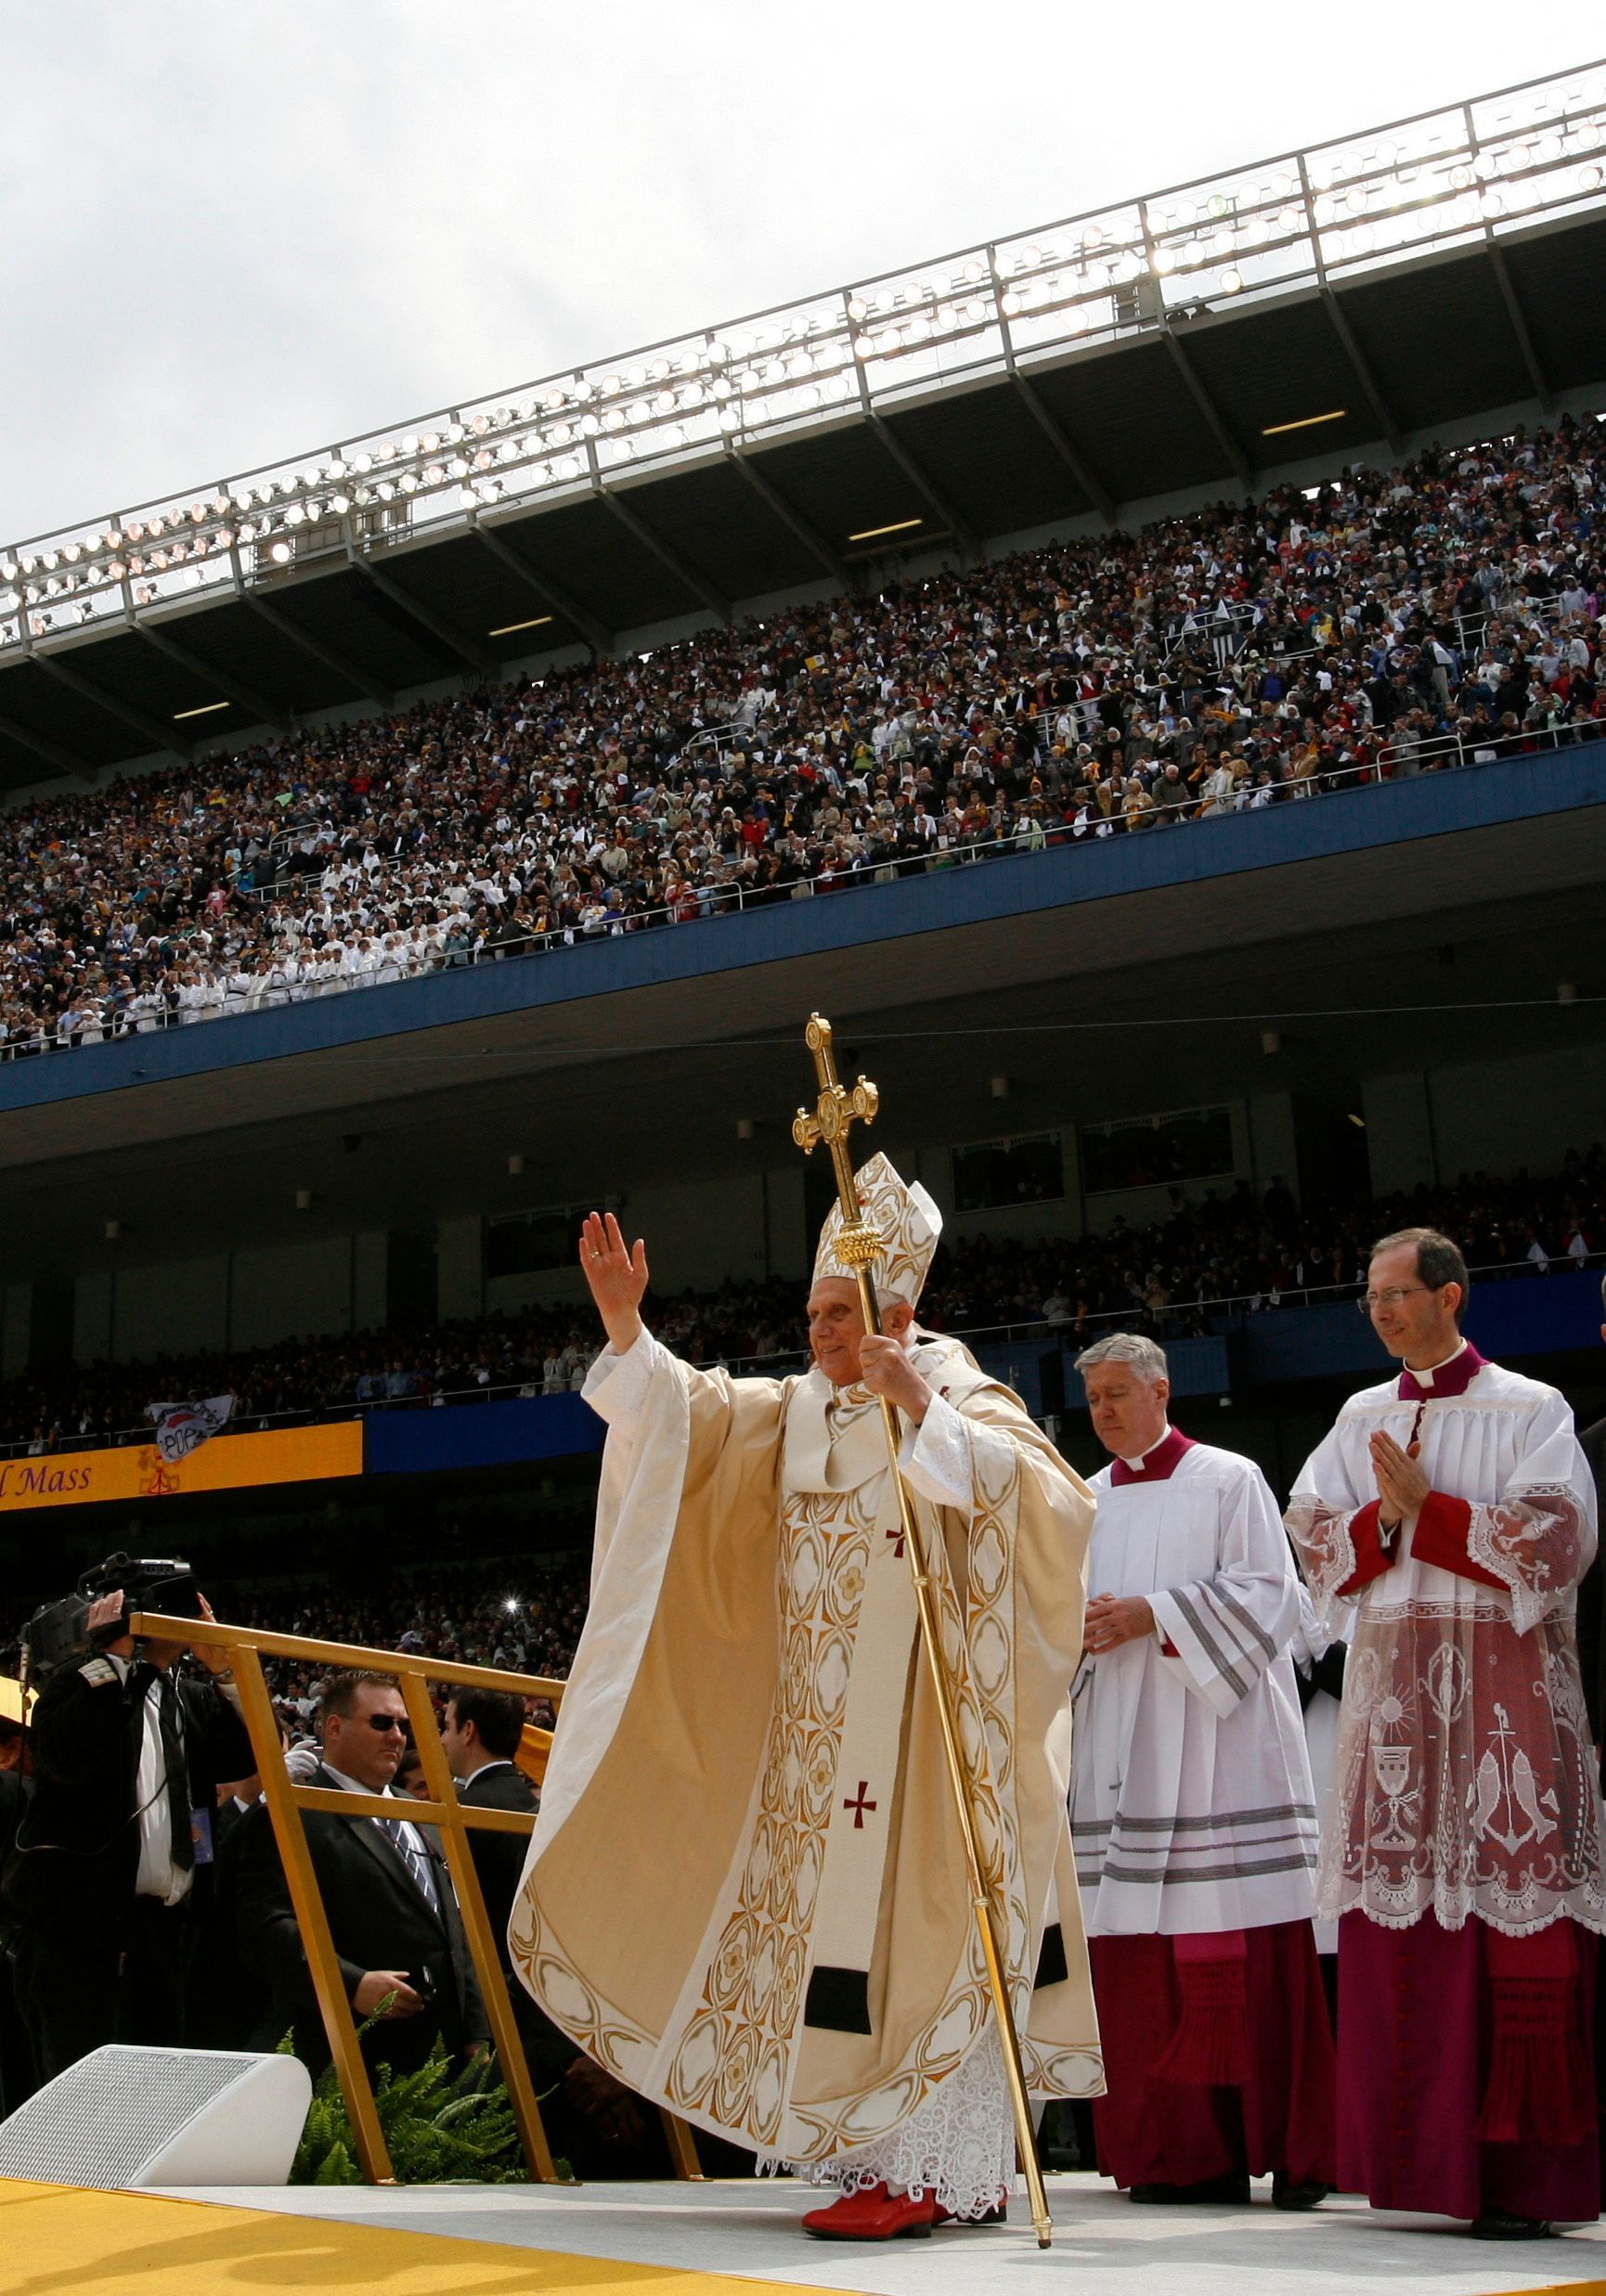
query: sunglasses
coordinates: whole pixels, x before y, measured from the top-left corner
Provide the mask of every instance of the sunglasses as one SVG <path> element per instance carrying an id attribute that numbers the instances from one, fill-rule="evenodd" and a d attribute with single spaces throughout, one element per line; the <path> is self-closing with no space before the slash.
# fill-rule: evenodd
<path id="1" fill-rule="evenodd" d="M 379 1713 L 374 1713 L 362 1718 L 369 1729 L 381 1735 L 395 1733 L 406 1735 L 408 1725 L 404 1719 Z"/>

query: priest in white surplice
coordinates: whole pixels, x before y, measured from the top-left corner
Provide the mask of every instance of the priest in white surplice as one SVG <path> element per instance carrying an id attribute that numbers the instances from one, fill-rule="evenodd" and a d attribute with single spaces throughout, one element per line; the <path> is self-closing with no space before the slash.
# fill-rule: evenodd
<path id="1" fill-rule="evenodd" d="M 645 1252 L 628 1249 L 613 1218 L 587 1221 L 580 1258 L 610 1339 L 584 1390 L 607 1425 L 590 1609 L 563 1706 L 511 1941 L 514 1966 L 557 2024 L 637 2092 L 842 2195 L 804 2220 L 822 2238 L 883 2239 L 995 2214 L 1014 2175 L 1014 2133 L 887 1451 L 880 1395 L 901 1413 L 900 1465 L 924 1528 L 989 1883 L 999 1909 L 1029 2087 L 1041 2096 L 1089 2095 L 1102 2084 L 1067 1817 L 1070 1683 L 1079 1654 L 1090 1497 L 1021 1406 L 953 1341 L 917 1331 L 913 1313 L 941 1226 L 935 1204 L 876 1155 L 857 1174 L 860 1200 L 887 1245 L 873 1271 L 887 1335 L 866 1335 L 852 1274 L 834 1255 L 840 1211 L 826 1221 L 807 1309 L 813 1366 L 804 1378 L 735 1380 L 680 1362 L 641 1325 Z"/>
<path id="2" fill-rule="evenodd" d="M 1553 1388 L 1485 1360 L 1459 1330 L 1469 1275 L 1457 1245 L 1431 1230 L 1405 1229 L 1373 1246 L 1365 1307 L 1399 1374 L 1352 1396 L 1295 1482 L 1287 1522 L 1325 1622 L 1355 1610 L 1317 1890 L 1322 1913 L 1340 1917 L 1339 2149 L 1341 2182 L 1380 2207 L 1469 2218 L 1480 2238 L 1513 2240 L 1598 2214 L 1600 2180 L 1590 2037 L 1599 1932 L 1606 1928 L 1601 1801 L 1574 1631 L 1577 1588 L 1596 1549 L 1595 1496 L 1566 1400 Z"/>
<path id="3" fill-rule="evenodd" d="M 1092 1481 L 1098 1507 L 1089 1560 L 1085 1653 L 1074 1693 L 1072 1829 L 1109 2090 L 1093 2108 L 1100 2169 L 1141 2201 L 1248 2200 L 1250 2173 L 1272 2173 L 1277 2206 L 1314 2207 L 1333 2184 L 1333 2045 L 1312 1927 L 1318 1824 L 1289 1647 L 1300 1623 L 1299 1585 L 1276 1506 L 1259 1469 L 1246 1457 L 1195 1442 L 1168 1425 L 1169 1381 L 1164 1352 L 1147 1337 L 1115 1334 L 1078 1356 L 1094 1430 L 1113 1459 Z"/>

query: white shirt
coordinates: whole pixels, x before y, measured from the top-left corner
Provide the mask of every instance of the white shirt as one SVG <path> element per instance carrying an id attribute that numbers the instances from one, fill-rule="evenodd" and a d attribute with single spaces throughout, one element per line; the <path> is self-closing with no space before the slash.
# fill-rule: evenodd
<path id="1" fill-rule="evenodd" d="M 337 1770 L 326 1758 L 320 1766 L 342 1790 L 359 1794 L 378 1792 L 384 1798 L 396 1801 L 398 1807 L 395 1818 L 374 1819 L 368 1822 L 388 1826 L 395 1824 L 400 1832 L 410 1839 L 413 1851 L 424 1860 L 433 1878 L 436 1872 L 421 1827 L 400 1814 L 400 1806 L 407 1798 L 395 1795 L 391 1786 L 377 1789 L 366 1786 Z"/>
<path id="2" fill-rule="evenodd" d="M 166 1773 L 166 1757 L 161 1731 L 161 1696 L 163 1676 L 153 1677 L 145 1693 L 140 1751 L 135 1777 L 139 1848 L 135 1888 L 136 1896 L 153 1897 L 168 1907 L 178 1905 L 189 1894 L 193 1878 L 192 1870 L 176 1865 L 172 1855 L 172 1830 Z M 126 1683 L 133 1662 L 125 1656 L 109 1652 L 104 1654 Z M 175 1715 L 181 1744 L 183 1737 L 182 1708 Z M 181 1813 L 187 1823 L 188 1812 Z"/>

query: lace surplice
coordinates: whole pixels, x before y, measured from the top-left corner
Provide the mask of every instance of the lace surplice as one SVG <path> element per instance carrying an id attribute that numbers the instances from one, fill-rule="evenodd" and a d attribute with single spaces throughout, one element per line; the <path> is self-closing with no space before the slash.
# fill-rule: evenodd
<path id="1" fill-rule="evenodd" d="M 1537 1931 L 1561 1916 L 1606 1928 L 1601 1809 L 1574 1635 L 1575 1589 L 1595 1551 L 1593 1492 L 1563 1398 L 1497 1365 L 1484 1365 L 1466 1393 L 1419 1405 L 1400 1400 L 1392 1384 L 1353 1397 L 1297 1481 L 1287 1521 L 1318 1610 L 1330 1628 L 1344 1605 L 1358 1606 L 1322 1839 L 1316 1900 L 1324 1916 L 1358 1909 L 1383 1926 L 1405 1928 L 1430 1911 L 1449 1929 L 1474 1916 L 1510 1935 Z M 1368 1439 L 1381 1426 L 1404 1445 L 1416 1436 L 1433 1496 L 1392 1544 L 1378 1524 Z"/>

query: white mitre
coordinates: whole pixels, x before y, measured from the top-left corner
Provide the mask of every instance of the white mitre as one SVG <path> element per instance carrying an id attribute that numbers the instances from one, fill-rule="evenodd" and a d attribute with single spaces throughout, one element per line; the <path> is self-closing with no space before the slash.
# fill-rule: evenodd
<path id="1" fill-rule="evenodd" d="M 876 1294 L 895 1298 L 912 1307 L 917 1303 L 940 1236 L 942 1221 L 938 1205 L 920 1183 L 906 1184 L 884 1154 L 878 1153 L 856 1172 L 855 1182 L 862 1216 L 882 1236 L 883 1251 L 872 1268 Z M 822 1226 L 813 1271 L 814 1282 L 830 1277 L 852 1278 L 855 1271 L 836 1258 L 835 1245 L 844 1222 L 840 1204 L 835 1205 Z"/>

